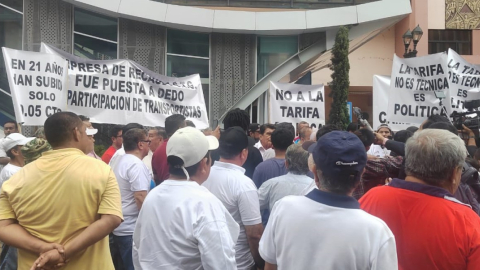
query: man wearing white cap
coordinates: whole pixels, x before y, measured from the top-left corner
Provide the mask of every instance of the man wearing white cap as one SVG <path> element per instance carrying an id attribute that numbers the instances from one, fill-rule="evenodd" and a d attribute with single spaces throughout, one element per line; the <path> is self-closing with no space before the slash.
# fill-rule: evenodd
<path id="1" fill-rule="evenodd" d="M 205 136 L 202 132 L 191 127 L 185 127 L 175 132 L 170 138 L 167 144 L 166 151 L 170 177 L 150 192 L 143 204 L 136 225 L 133 237 L 133 258 L 135 269 L 220 269 L 225 270 L 236 269 L 235 252 L 235 245 L 239 232 L 239 226 L 219 200 L 205 188 L 200 185 L 206 181 L 210 173 L 211 162 L 210 151 L 219 147 L 218 139 L 212 136 Z"/>
<path id="2" fill-rule="evenodd" d="M 17 121 L 9 120 L 3 124 L 3 130 L 5 137 L 13 133 L 19 133 L 19 129 Z M 0 172 L 3 168 L 5 164 L 6 166 L 10 161 L 4 150 L 2 146 L 3 144 L 3 140 L 5 140 L 5 138 L 1 138 L 0 141 Z"/>
<path id="3" fill-rule="evenodd" d="M 0 186 L 14 174 L 20 170 L 24 165 L 24 158 L 20 148 L 24 145 L 30 141 L 34 139 L 33 137 L 29 138 L 24 137 L 21 133 L 13 133 L 4 138 L 2 146 L 6 153 L 7 157 L 9 157 L 10 161 L 3 169 L 0 174 Z"/>

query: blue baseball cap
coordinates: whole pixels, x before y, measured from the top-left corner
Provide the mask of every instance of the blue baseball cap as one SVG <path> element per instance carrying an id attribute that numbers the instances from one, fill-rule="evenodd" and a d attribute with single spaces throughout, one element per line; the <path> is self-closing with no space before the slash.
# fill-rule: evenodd
<path id="1" fill-rule="evenodd" d="M 337 177 L 342 178 L 354 175 L 359 180 L 367 161 L 367 156 L 364 145 L 356 135 L 345 131 L 332 131 L 319 138 L 318 142 L 310 147 L 309 149 L 313 156 L 314 161 L 317 168 L 322 171 L 322 174 L 328 177 Z"/>

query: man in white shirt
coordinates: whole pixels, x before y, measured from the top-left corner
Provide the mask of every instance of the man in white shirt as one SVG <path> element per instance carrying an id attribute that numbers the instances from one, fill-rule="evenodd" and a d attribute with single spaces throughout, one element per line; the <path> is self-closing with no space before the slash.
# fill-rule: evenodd
<path id="1" fill-rule="evenodd" d="M 288 147 L 285 156 L 285 163 L 288 174 L 270 179 L 262 184 L 258 191 L 258 195 L 260 203 L 260 210 L 266 209 L 271 212 L 274 204 L 283 197 L 290 195 L 305 195 L 306 190 L 315 181 L 306 174 L 309 172 L 308 161 L 309 153 L 299 144 L 293 144 Z"/>
<path id="2" fill-rule="evenodd" d="M 271 124 L 264 124 L 260 126 L 260 138 L 258 142 L 254 145 L 260 152 L 262 156 L 263 160 L 265 160 L 270 159 L 275 157 L 275 153 L 272 147 L 271 136 L 273 132 L 275 129 L 275 125 Z"/>
<path id="3" fill-rule="evenodd" d="M 14 133 L 19 133 L 19 130 L 17 122 L 9 120 L 4 123 L 3 128 L 4 136 L 6 137 L 11 134 Z M 6 154 L 6 150 L 2 147 L 4 138 L 3 138 L 1 139 L 0 140 L 0 172 L 3 168 L 3 167 L 9 163 L 10 159 Z"/>
<path id="4" fill-rule="evenodd" d="M 125 155 L 125 151 L 123 145 L 122 146 L 122 147 L 117 150 L 110 160 L 109 165 L 113 168 L 116 164 L 120 158 L 121 156 Z M 138 128 L 143 129 L 143 126 L 137 123 L 129 123 L 122 128 L 122 134 L 124 134 L 129 130 L 134 128 Z"/>
<path id="5" fill-rule="evenodd" d="M 6 137 L 2 142 L 2 146 L 10 160 L 8 164 L 4 167 L 0 173 L 0 186 L 14 174 L 20 170 L 24 165 L 24 158 L 21 151 L 21 147 L 26 144 L 30 141 L 36 138 L 33 137 L 29 138 L 25 137 L 19 133 L 12 133 Z"/>
<path id="6" fill-rule="evenodd" d="M 235 244 L 238 237 L 239 227 L 220 201 L 204 187 L 200 186 L 209 177 L 211 164 L 210 150 L 218 149 L 218 140 L 212 136 L 205 136 L 202 132 L 191 127 L 186 127 L 178 130 L 171 136 L 167 144 L 166 151 L 170 177 L 150 192 L 144 203 L 139 215 L 133 238 L 133 257 L 135 269 L 156 269 L 160 270 L 181 269 L 218 269 L 227 270 L 236 269 L 235 254 Z"/>
<path id="7" fill-rule="evenodd" d="M 144 163 L 147 167 L 148 168 L 152 178 L 153 180 L 152 160 L 153 154 L 159 146 L 163 144 L 165 139 L 167 139 L 167 137 L 165 129 L 161 127 L 154 127 L 148 131 L 148 140 L 150 140 L 150 150 L 147 155 L 143 160 Z"/>
<path id="8" fill-rule="evenodd" d="M 262 234 L 263 228 L 259 206 L 259 202 L 256 187 L 252 180 L 244 175 L 245 171 L 242 167 L 248 156 L 248 138 L 244 131 L 238 127 L 231 127 L 223 132 L 220 137 L 219 144 L 219 148 L 220 160 L 215 162 L 212 167 L 210 175 L 203 185 L 205 187 L 221 201 L 235 220 L 240 225 L 240 232 L 235 251 L 237 266 L 238 270 L 249 270 L 255 267 L 263 268 L 264 263 L 258 252 L 258 244 Z"/>
<path id="9" fill-rule="evenodd" d="M 126 154 L 121 157 L 116 165 L 112 168 L 117 180 L 120 190 L 122 202 L 122 210 L 124 218 L 124 222 L 119 225 L 113 232 L 113 241 L 117 248 L 121 256 L 125 270 L 134 270 L 132 255 L 132 238 L 138 215 L 150 187 L 151 178 L 148 169 L 141 160 L 148 154 L 150 141 L 147 138 L 147 134 L 144 129 L 134 128 L 127 131 L 123 136 L 123 143 Z"/>
<path id="10" fill-rule="evenodd" d="M 333 131 L 320 137 L 313 150 L 315 179 L 318 189 L 314 189 L 305 196 L 288 196 L 278 201 L 274 206 L 267 226 L 260 242 L 260 254 L 266 262 L 265 270 L 280 269 L 342 269 L 357 270 L 364 269 L 381 270 L 385 269 L 394 270 L 398 269 L 396 248 L 394 236 L 386 224 L 381 220 L 365 212 L 359 208 L 359 203 L 351 196 L 360 179 L 367 161 L 367 157 L 364 146 L 357 136 L 348 132 L 340 131 Z"/>
<path id="11" fill-rule="evenodd" d="M 372 144 L 367 153 L 369 155 L 374 156 L 378 158 L 383 158 L 387 156 L 389 156 L 391 151 L 387 149 L 382 145 L 380 145 Z M 381 135 L 385 138 L 392 138 L 393 134 L 392 130 L 390 128 L 387 124 L 381 124 L 378 128 L 376 132 L 377 133 Z"/>
<path id="12" fill-rule="evenodd" d="M 5 149 L 6 155 L 9 159 L 9 163 L 1 170 L 0 175 L 0 188 L 5 181 L 7 181 L 13 175 L 19 171 L 25 164 L 25 159 L 21 150 L 21 147 L 34 139 L 35 138 L 27 138 L 19 133 L 10 133 L 7 137 L 3 139 L 2 143 L 0 146 L 0 148 Z M 14 247 L 3 244 L 2 247 L 2 251 L 0 257 L 0 269 L 17 269 L 18 265 L 17 264 L 18 259 L 17 255 L 17 251 Z"/>

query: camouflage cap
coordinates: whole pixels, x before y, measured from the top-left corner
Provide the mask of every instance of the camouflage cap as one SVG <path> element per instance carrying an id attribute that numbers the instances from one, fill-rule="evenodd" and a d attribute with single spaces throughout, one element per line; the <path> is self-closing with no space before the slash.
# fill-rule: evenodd
<path id="1" fill-rule="evenodd" d="M 35 137 L 39 138 L 46 139 L 44 129 L 44 127 L 39 127 L 35 133 Z"/>
<path id="2" fill-rule="evenodd" d="M 25 164 L 27 164 L 34 161 L 40 157 L 41 157 L 42 153 L 47 151 L 52 150 L 52 148 L 48 142 L 44 139 L 40 138 L 37 138 L 33 140 L 22 146 L 21 151 L 25 159 Z"/>

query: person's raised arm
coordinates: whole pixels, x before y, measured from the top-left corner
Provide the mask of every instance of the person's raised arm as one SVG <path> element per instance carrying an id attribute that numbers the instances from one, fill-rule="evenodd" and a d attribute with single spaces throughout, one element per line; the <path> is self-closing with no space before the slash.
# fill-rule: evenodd
<path id="1" fill-rule="evenodd" d="M 405 156 L 405 143 L 400 142 L 392 140 L 389 139 L 384 137 L 380 134 L 375 132 L 375 144 L 380 145 L 382 145 L 389 150 L 392 151 L 401 156 Z"/>

